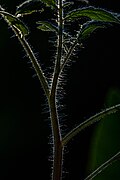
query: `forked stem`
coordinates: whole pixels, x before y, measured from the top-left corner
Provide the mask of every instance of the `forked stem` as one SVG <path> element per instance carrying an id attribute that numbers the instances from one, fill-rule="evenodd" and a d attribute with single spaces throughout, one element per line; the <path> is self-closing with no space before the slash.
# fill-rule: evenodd
<path id="1" fill-rule="evenodd" d="M 33 52 L 29 45 L 25 39 L 25 38 L 20 35 L 16 28 L 12 27 L 13 30 L 18 38 L 20 42 L 30 59 L 35 70 L 40 81 L 49 103 L 50 113 L 52 128 L 53 133 L 54 149 L 53 154 L 54 158 L 53 169 L 53 173 L 52 180 L 60 180 L 62 176 L 62 144 L 60 128 L 57 111 L 56 104 L 56 91 L 57 85 L 60 69 L 60 64 L 62 49 L 62 41 L 61 37 L 59 37 L 58 42 L 58 53 L 55 70 L 53 80 L 51 91 L 52 92 L 50 92 L 48 84 L 43 72 L 36 58 L 35 57 Z"/>
<path id="2" fill-rule="evenodd" d="M 51 117 L 51 121 L 53 137 L 53 149 L 54 147 L 53 156 L 54 156 L 53 163 L 53 169 L 52 180 L 61 180 L 62 178 L 62 154 L 63 150 L 62 145 L 61 132 L 60 128 L 58 115 L 57 111 L 56 100 L 56 93 L 58 81 L 59 76 L 60 72 L 61 61 L 62 57 L 62 53 L 63 35 L 63 13 L 62 0 L 58 0 L 58 32 L 57 49 L 57 53 L 56 62 L 55 66 L 53 79 L 51 91 L 49 101 L 50 113 Z"/>
<path id="3" fill-rule="evenodd" d="M 79 38 L 79 33 L 76 39 L 67 52 L 66 56 L 64 59 L 63 63 L 61 63 L 62 58 L 63 34 L 63 25 L 64 27 L 63 18 L 63 1 L 65 0 L 56 0 L 58 4 L 58 20 L 57 18 L 58 24 L 58 33 L 57 50 L 57 54 L 54 72 L 52 86 L 50 90 L 49 87 L 48 83 L 39 63 L 38 62 L 32 50 L 29 45 L 24 36 L 27 33 L 21 33 L 19 32 L 23 30 L 20 28 L 19 30 L 20 23 L 16 22 L 18 19 L 6 12 L 0 7 L 0 13 L 6 20 L 5 16 L 9 16 L 7 21 L 9 25 L 10 25 L 17 36 L 19 40 L 30 59 L 35 70 L 40 81 L 46 96 L 48 99 L 49 106 L 50 112 L 51 123 L 53 136 L 53 149 L 54 147 L 53 156 L 54 156 L 53 163 L 53 169 L 52 180 L 61 180 L 62 178 L 62 165 L 63 147 L 74 137 L 80 132 L 87 127 L 95 122 L 100 120 L 106 116 L 107 115 L 115 112 L 119 110 L 120 110 L 120 104 L 109 108 L 91 117 L 90 118 L 79 125 L 71 131 L 62 139 L 61 136 L 61 132 L 60 128 L 56 102 L 56 94 L 58 82 L 59 77 L 61 72 L 72 54 L 78 42 Z M 117 160 L 120 159 L 120 152 L 114 156 L 103 164 L 87 177 L 85 180 L 89 180 L 94 178 L 96 176 L 107 167 Z M 110 16 L 111 22 L 115 22 L 114 21 L 115 19 L 118 22 L 117 20 Z M 13 22 L 13 24 L 8 22 L 10 18 L 10 22 Z M 106 13 L 106 18 L 109 18 Z M 18 23 L 18 25 L 17 26 L 14 24 Z M 104 13 L 103 14 L 105 17 Z"/>

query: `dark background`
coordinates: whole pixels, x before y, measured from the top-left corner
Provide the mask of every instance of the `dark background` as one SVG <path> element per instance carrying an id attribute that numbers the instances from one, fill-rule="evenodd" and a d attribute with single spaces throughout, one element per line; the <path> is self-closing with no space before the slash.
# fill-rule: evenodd
<path id="1" fill-rule="evenodd" d="M 25 179 L 50 179 L 52 158 L 52 152 L 51 145 L 52 141 L 51 134 L 51 129 L 47 102 L 40 84 L 31 65 L 22 48 L 10 28 L 8 28 L 6 23 L 1 18 L 0 23 L 0 179 L 5 180 L 10 179 L 14 180 Z M 81 122 L 92 115 L 109 106 L 120 102 L 120 82 L 119 57 L 120 45 L 119 47 L 120 37 L 119 33 L 120 29 L 120 26 L 114 25 L 115 26 L 103 30 L 99 30 L 95 33 L 85 42 L 84 46 L 85 48 L 75 53 L 77 56 L 73 61 L 65 70 L 58 89 L 58 102 L 61 127 L 64 134 Z M 93 126 L 84 131 L 68 144 L 68 147 L 65 147 L 63 175 L 65 180 L 82 179 L 88 171 L 90 164 L 91 153 L 94 146 L 93 137 L 96 127 L 97 126 Z M 36 28 L 35 21 L 40 20 L 36 14 L 24 19 L 26 24 L 30 27 L 30 34 L 27 38 L 31 45 L 42 66 L 45 73 L 49 80 L 49 73 L 52 67 L 55 53 L 51 50 L 55 50 L 48 41 L 51 34 L 42 32 Z M 119 1 L 97 1 L 91 0 L 89 5 L 94 5 L 97 7 L 102 7 L 109 10 L 120 13 Z M 0 3 L 8 12 L 15 13 L 16 6 L 24 1 L 11 0 L 0 0 Z M 47 9 L 40 18 L 46 19 L 51 16 L 50 12 Z M 118 133 L 114 141 L 119 142 L 120 135 Z M 118 147 L 112 151 L 115 153 L 120 144 L 116 143 L 116 147 Z M 76 8 L 78 5 L 78 1 L 74 1 Z M 108 102 L 112 92 L 112 100 Z M 53 34 L 52 36 L 51 40 L 54 40 Z M 120 178 L 118 174 L 116 179 Z M 114 134 L 115 129 L 111 132 Z M 119 120 L 117 126 L 120 125 Z M 111 139 L 111 147 L 113 143 Z M 117 117 L 119 119 L 119 113 Z M 109 180 L 114 178 L 109 178 Z"/>

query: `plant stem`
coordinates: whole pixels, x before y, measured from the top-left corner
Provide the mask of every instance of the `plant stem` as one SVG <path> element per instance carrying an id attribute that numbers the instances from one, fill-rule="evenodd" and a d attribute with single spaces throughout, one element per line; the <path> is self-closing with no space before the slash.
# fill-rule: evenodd
<path id="1" fill-rule="evenodd" d="M 95 115 L 91 117 L 82 123 L 80 124 L 69 132 L 63 139 L 62 142 L 63 146 L 64 146 L 74 137 L 83 130 L 87 127 L 93 124 L 98 121 L 99 121 L 105 117 L 106 116 L 116 112 L 120 110 L 120 104 L 113 106 L 104 110 L 99 113 L 98 113 Z"/>
<path id="2" fill-rule="evenodd" d="M 43 89 L 45 93 L 47 98 L 49 98 L 50 93 L 49 90 L 48 81 L 47 83 L 46 77 L 45 77 L 40 65 L 37 60 L 31 48 L 30 47 L 30 46 L 23 35 L 22 38 L 17 29 L 12 26 L 12 28 L 18 38 L 26 53 L 29 57 L 33 66 L 40 81 Z"/>
<path id="3" fill-rule="evenodd" d="M 49 102 L 51 117 L 52 124 L 53 138 L 53 142 L 54 144 L 53 149 L 54 147 L 53 152 L 54 159 L 53 162 L 53 173 L 52 180 L 60 180 L 61 178 L 62 170 L 61 172 L 62 166 L 62 148 L 60 128 L 59 124 L 57 111 L 56 106 L 55 96 L 51 94 L 50 98 L 50 102 Z"/>
<path id="4" fill-rule="evenodd" d="M 52 127 L 54 144 L 54 155 L 53 174 L 53 180 L 60 180 L 62 175 L 62 143 L 60 130 L 60 126 L 59 124 L 57 111 L 56 104 L 56 91 L 57 85 L 60 69 L 60 62 L 62 55 L 62 33 L 61 22 L 59 26 L 58 46 L 57 59 L 54 74 L 53 81 L 52 85 L 51 92 L 49 91 L 49 87 L 45 76 L 34 54 L 27 41 L 26 41 L 24 36 L 21 36 L 21 35 L 17 29 L 13 26 L 11 26 L 13 30 L 24 49 L 26 53 L 29 57 L 35 70 L 40 81 L 49 103 L 51 118 Z M 59 13 L 60 15 L 60 10 Z"/>
<path id="5" fill-rule="evenodd" d="M 61 72 L 64 68 L 64 67 L 72 54 L 78 42 L 79 34 L 78 34 L 76 38 L 76 39 L 72 45 L 69 49 L 65 58 L 62 65 L 61 66 Z"/>
<path id="6" fill-rule="evenodd" d="M 53 152 L 54 159 L 53 160 L 53 173 L 52 180 L 60 180 L 62 177 L 62 151 L 63 153 L 62 145 L 61 134 L 59 122 L 57 110 L 56 101 L 56 93 L 58 81 L 59 76 L 60 72 L 60 67 L 62 56 L 62 51 L 63 33 L 63 19 L 62 4 L 62 0 L 58 0 L 58 33 L 57 50 L 57 55 L 56 62 L 55 66 L 53 79 L 51 91 L 49 101 L 50 113 L 51 117 L 51 121 L 53 136 L 54 151 Z"/>
<path id="7" fill-rule="evenodd" d="M 88 176 L 83 180 L 91 180 L 99 174 L 108 167 L 112 164 L 118 160 L 120 160 L 120 152 L 119 152 L 116 154 L 111 158 L 100 166 Z"/>
<path id="8" fill-rule="evenodd" d="M 50 110 L 52 129 L 53 134 L 54 150 L 54 154 L 53 173 L 53 180 L 60 180 L 62 176 L 62 155 L 63 149 L 61 137 L 60 127 L 58 117 L 56 105 L 56 92 L 58 80 L 60 72 L 60 63 L 62 56 L 62 28 L 63 23 L 62 18 L 62 0 L 58 2 L 58 28 L 59 26 L 58 35 L 58 43 L 56 64 L 55 67 L 53 81 L 52 85 L 51 92 L 49 91 L 49 87 L 45 76 L 34 54 L 27 41 L 26 41 L 24 36 L 21 36 L 21 35 L 17 29 L 13 26 L 11 26 L 13 30 L 18 38 L 20 42 L 30 59 L 35 70 L 40 81 L 47 98 L 48 98 L 48 101 Z"/>

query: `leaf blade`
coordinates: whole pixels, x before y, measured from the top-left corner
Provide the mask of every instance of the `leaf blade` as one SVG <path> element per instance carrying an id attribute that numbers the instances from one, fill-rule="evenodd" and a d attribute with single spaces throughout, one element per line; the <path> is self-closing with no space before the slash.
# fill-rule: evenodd
<path id="1" fill-rule="evenodd" d="M 42 2 L 49 6 L 56 7 L 56 1 L 54 0 L 41 0 Z"/>
<path id="2" fill-rule="evenodd" d="M 82 27 L 79 37 L 80 40 L 84 40 L 90 36 L 93 32 L 97 30 L 97 29 L 104 28 L 107 26 L 108 26 L 108 24 L 96 21 L 91 21 L 89 22 L 84 24 Z"/>
<path id="3" fill-rule="evenodd" d="M 35 1 L 31 0 L 28 0 L 24 2 L 18 6 L 17 5 L 16 14 L 18 16 L 22 16 L 34 13 L 34 12 L 38 12 L 41 11 L 39 12 L 43 11 L 42 5 L 40 1 L 41 0 L 33 0 Z"/>
<path id="4" fill-rule="evenodd" d="M 22 36 L 25 36 L 29 34 L 29 31 L 25 24 L 19 19 L 15 16 L 9 13 L 4 11 L 0 11 L 0 13 L 2 16 L 10 26 L 12 26 L 18 30 Z"/>
<path id="5" fill-rule="evenodd" d="M 42 3 L 43 3 L 47 6 L 52 7 L 50 8 L 55 8 L 56 6 L 55 0 L 28 0 L 24 2 L 18 6 L 17 5 L 16 15 L 21 14 L 21 15 L 25 15 L 30 14 L 37 11 L 41 11 L 43 8 L 42 7 Z"/>
<path id="6" fill-rule="evenodd" d="M 120 23 L 119 18 L 118 20 L 117 16 L 109 11 L 103 10 L 105 9 L 97 8 L 91 6 L 89 7 L 82 8 L 80 9 L 74 10 L 67 14 L 65 18 L 67 20 L 73 20 L 78 19 L 82 17 L 86 17 L 92 20 L 99 21 L 107 22 L 111 22 Z"/>
<path id="7" fill-rule="evenodd" d="M 36 23 L 40 25 L 37 27 L 37 28 L 43 31 L 48 31 L 57 32 L 58 31 L 56 26 L 49 22 L 45 21 L 39 21 Z"/>

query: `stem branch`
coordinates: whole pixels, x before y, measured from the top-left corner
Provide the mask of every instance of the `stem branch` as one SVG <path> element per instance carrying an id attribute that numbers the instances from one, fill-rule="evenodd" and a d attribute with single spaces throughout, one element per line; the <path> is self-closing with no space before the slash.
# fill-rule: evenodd
<path id="1" fill-rule="evenodd" d="M 98 121 L 99 121 L 105 117 L 106 116 L 113 113 L 118 112 L 116 111 L 120 110 L 120 104 L 113 106 L 104 110 L 99 113 L 98 113 L 95 115 L 91 117 L 82 123 L 80 124 L 72 130 L 63 138 L 62 143 L 64 147 L 73 137 L 74 137 L 80 132 L 87 127 Z"/>
<path id="2" fill-rule="evenodd" d="M 23 47 L 26 53 L 29 57 L 35 70 L 38 77 L 41 83 L 43 89 L 45 93 L 47 98 L 49 98 L 49 93 L 50 95 L 48 83 L 46 79 L 46 77 L 45 77 L 40 65 L 37 60 L 31 48 L 30 47 L 30 46 L 23 35 L 22 38 L 17 29 L 12 26 L 12 28 L 18 38 L 18 39 Z"/>
<path id="3" fill-rule="evenodd" d="M 88 176 L 83 180 L 91 180 L 99 174 L 108 167 L 118 160 L 120 160 L 120 152 L 119 152 L 116 154 L 111 158 L 100 166 Z"/>
<path id="4" fill-rule="evenodd" d="M 67 62 L 72 54 L 78 42 L 79 34 L 79 32 L 74 42 L 71 47 L 70 47 L 64 60 L 62 65 L 61 66 L 61 71 L 62 71 Z"/>

